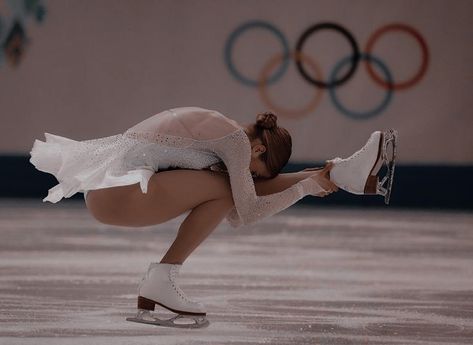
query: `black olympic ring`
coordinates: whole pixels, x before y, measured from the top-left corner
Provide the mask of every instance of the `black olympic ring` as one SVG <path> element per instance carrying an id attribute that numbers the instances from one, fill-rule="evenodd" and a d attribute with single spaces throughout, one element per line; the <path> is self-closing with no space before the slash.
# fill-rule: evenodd
<path id="1" fill-rule="evenodd" d="M 315 79 L 309 75 L 303 67 L 302 60 L 296 60 L 296 65 L 303 78 L 310 83 L 318 87 L 325 88 L 329 88 L 341 85 L 350 79 L 356 70 L 360 59 L 360 54 L 358 46 L 354 38 L 347 29 L 338 24 L 327 22 L 324 23 L 316 24 L 310 27 L 305 31 L 303 33 L 297 42 L 295 50 L 297 53 L 301 53 L 304 45 L 308 38 L 314 33 L 325 29 L 334 30 L 339 33 L 347 39 L 353 52 L 350 59 L 351 65 L 350 67 L 344 76 L 329 83 Z"/>

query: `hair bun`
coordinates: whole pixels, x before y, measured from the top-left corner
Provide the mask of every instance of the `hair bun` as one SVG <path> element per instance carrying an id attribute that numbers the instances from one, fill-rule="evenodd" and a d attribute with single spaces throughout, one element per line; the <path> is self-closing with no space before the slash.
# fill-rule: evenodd
<path id="1" fill-rule="evenodd" d="M 267 129 L 271 129 L 275 127 L 277 127 L 277 116 L 273 113 L 269 111 L 257 114 L 256 121 L 256 125 L 263 128 Z"/>

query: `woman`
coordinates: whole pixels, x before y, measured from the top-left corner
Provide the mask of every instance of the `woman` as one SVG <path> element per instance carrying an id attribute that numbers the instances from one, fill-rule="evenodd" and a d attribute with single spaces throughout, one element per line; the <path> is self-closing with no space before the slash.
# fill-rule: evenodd
<path id="1" fill-rule="evenodd" d="M 254 125 L 241 125 L 216 111 L 195 107 L 181 107 L 164 111 L 137 124 L 123 133 L 104 138 L 78 141 L 46 133 L 46 143 L 35 139 L 30 161 L 39 170 L 54 174 L 59 182 L 43 201 L 55 202 L 79 192 L 83 192 L 87 207 L 97 220 L 107 224 L 138 227 L 163 223 L 190 210 L 180 227 L 176 238 L 160 263 L 151 263 L 139 287 L 138 310 L 154 310 L 156 303 L 178 314 L 203 316 L 207 313 L 204 305 L 188 299 L 176 283 L 176 277 L 183 262 L 216 227 L 225 217 L 234 228 L 250 224 L 281 211 L 307 195 L 323 197 L 339 189 L 330 179 L 329 174 L 332 167 L 337 168 L 340 186 L 345 182 L 354 162 L 367 168 L 358 178 L 366 185 L 370 176 L 376 176 L 380 159 L 379 147 L 384 133 L 378 132 L 377 139 L 363 147 L 362 158 L 342 160 L 336 157 L 336 167 L 331 161 L 322 169 L 306 169 L 295 173 L 279 174 L 290 158 L 292 147 L 291 137 L 287 130 L 277 126 L 277 116 L 270 112 L 258 114 Z M 350 190 L 346 182 L 343 188 Z"/>

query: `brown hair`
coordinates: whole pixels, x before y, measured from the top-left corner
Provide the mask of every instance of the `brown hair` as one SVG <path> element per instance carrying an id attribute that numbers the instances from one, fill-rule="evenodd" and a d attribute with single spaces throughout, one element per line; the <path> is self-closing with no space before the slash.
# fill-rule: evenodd
<path id="1" fill-rule="evenodd" d="M 271 178 L 276 176 L 288 162 L 292 152 L 292 140 L 288 131 L 284 128 L 277 126 L 277 116 L 272 112 L 268 111 L 257 114 L 255 123 L 248 126 L 248 135 L 251 141 L 259 138 L 264 146 L 266 147 L 266 151 L 260 155 L 260 159 L 264 162 L 271 175 Z"/>

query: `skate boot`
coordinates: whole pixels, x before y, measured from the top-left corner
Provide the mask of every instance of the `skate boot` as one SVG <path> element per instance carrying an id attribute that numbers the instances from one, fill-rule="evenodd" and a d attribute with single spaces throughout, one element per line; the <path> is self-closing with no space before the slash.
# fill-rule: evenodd
<path id="1" fill-rule="evenodd" d="M 151 263 L 146 274 L 143 278 L 138 289 L 138 312 L 135 318 L 126 318 L 129 321 L 172 327 L 191 328 L 199 328 L 208 326 L 209 322 L 206 318 L 206 307 L 201 303 L 190 300 L 184 293 L 177 284 L 176 279 L 182 264 Z M 154 311 L 156 304 L 178 314 L 170 319 L 162 319 L 152 315 L 150 311 Z M 189 319 L 193 322 L 176 323 L 177 319 Z"/>
<path id="2" fill-rule="evenodd" d="M 376 131 L 372 133 L 365 145 L 351 156 L 345 159 L 337 158 L 331 160 L 334 164 L 330 172 L 330 180 L 338 186 L 348 192 L 355 194 L 375 194 L 384 196 L 386 205 L 389 203 L 394 174 L 397 139 L 397 131 L 391 129 L 387 131 Z M 387 172 L 380 182 L 378 174 L 384 162 L 387 167 Z"/>

